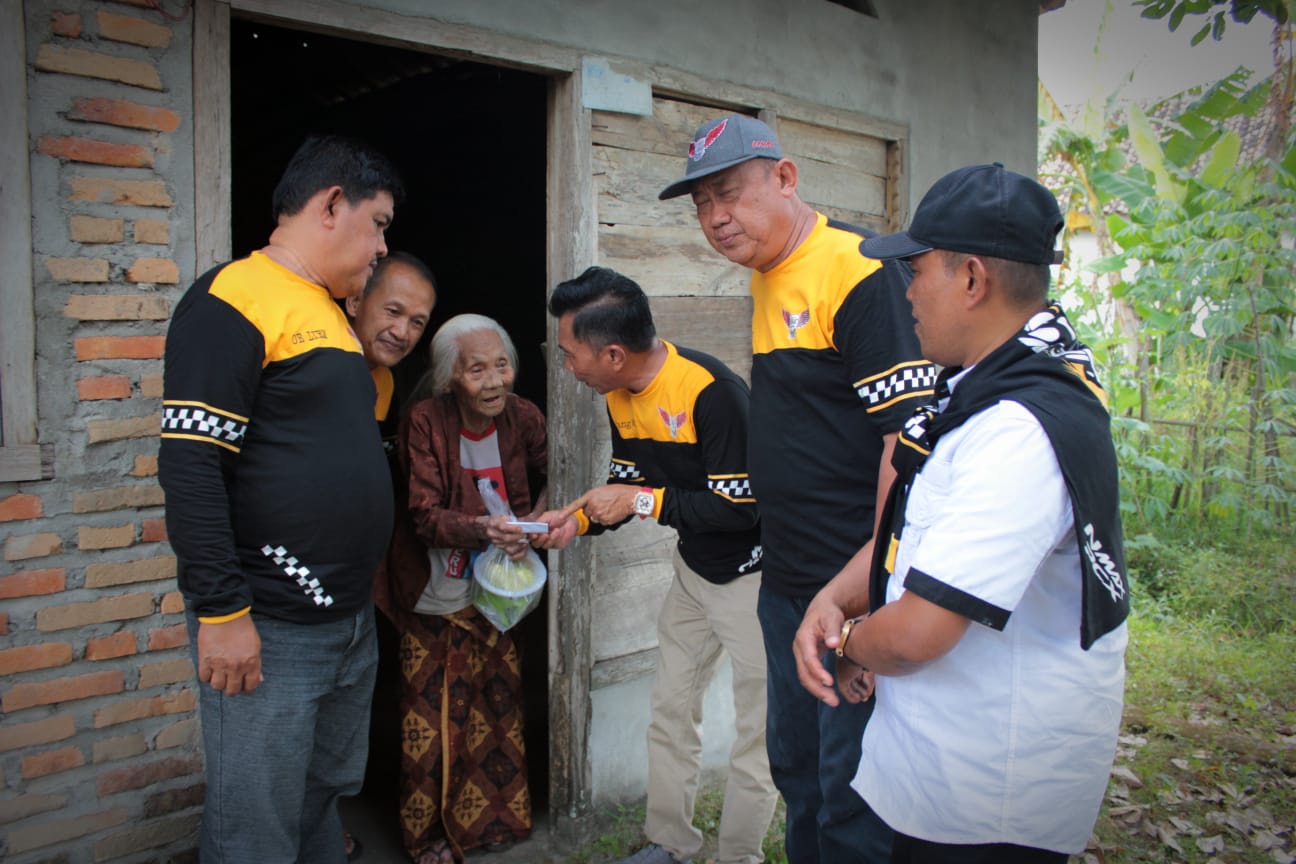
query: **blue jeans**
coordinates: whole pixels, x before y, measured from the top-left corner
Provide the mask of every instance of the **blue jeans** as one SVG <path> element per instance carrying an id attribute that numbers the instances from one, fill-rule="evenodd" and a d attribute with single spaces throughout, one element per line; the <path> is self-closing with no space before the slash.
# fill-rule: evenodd
<path id="1" fill-rule="evenodd" d="M 373 608 L 370 604 L 350 618 L 306 626 L 260 616 L 253 616 L 261 642 L 263 682 L 253 693 L 229 697 L 199 682 L 200 711 L 207 780 L 200 846 L 200 864 L 342 864 L 346 861 L 337 798 L 360 792 L 366 764 L 371 703 L 378 660 Z M 197 620 L 188 615 L 191 648 L 196 655 Z"/>
<path id="2" fill-rule="evenodd" d="M 768 699 L 766 737 L 772 776 L 786 804 L 785 851 L 791 864 L 889 864 L 893 832 L 849 785 L 859 767 L 863 730 L 873 710 L 874 700 L 861 704 L 840 703 L 835 709 L 820 702 L 801 686 L 792 649 L 793 639 L 811 599 L 781 595 L 761 586 L 757 610 L 766 646 Z"/>

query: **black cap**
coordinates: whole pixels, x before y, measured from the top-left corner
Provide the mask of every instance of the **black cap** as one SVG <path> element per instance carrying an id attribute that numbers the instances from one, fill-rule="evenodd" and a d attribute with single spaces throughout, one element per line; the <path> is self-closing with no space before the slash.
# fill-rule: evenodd
<path id="1" fill-rule="evenodd" d="M 860 244 L 861 253 L 873 259 L 907 258 L 938 249 L 1042 265 L 1062 263 L 1061 252 L 1054 249 L 1055 238 L 1064 223 L 1054 195 L 1032 178 L 1006 170 L 1001 163 L 962 167 L 940 178 L 925 195 L 916 210 L 908 231 L 867 239 Z"/>

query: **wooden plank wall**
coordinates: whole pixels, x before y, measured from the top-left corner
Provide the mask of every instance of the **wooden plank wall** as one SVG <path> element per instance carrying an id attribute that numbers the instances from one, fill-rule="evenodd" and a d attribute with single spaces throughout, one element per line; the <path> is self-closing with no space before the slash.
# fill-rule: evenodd
<path id="1" fill-rule="evenodd" d="M 713 354 L 749 381 L 751 360 L 749 272 L 727 261 L 707 244 L 687 196 L 659 202 L 658 192 L 684 174 L 686 148 L 698 127 L 726 110 L 657 97 L 652 118 L 592 111 L 592 159 L 599 263 L 637 280 L 650 297 L 659 336 Z M 636 520 L 615 532 L 592 540 L 596 561 L 592 592 L 593 686 L 598 687 L 651 672 L 655 664 L 657 613 L 672 576 L 671 559 L 676 534 L 649 521 Z M 806 120 L 783 117 L 774 121 L 785 154 L 798 164 L 800 197 L 831 217 L 876 230 L 888 228 L 889 142 L 881 138 L 833 128 Z M 598 432 L 596 468 L 610 456 L 609 431 L 605 421 Z"/>
<path id="2" fill-rule="evenodd" d="M 876 231 L 888 231 L 887 189 L 888 171 L 888 142 L 881 139 L 783 117 L 778 123 L 777 132 L 785 155 L 797 164 L 799 171 L 798 189 L 802 198 L 830 217 Z"/>

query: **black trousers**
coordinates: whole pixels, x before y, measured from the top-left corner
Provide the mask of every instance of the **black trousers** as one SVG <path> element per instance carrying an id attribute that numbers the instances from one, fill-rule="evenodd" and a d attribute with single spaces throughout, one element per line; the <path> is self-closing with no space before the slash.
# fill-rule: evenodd
<path id="1" fill-rule="evenodd" d="M 896 831 L 894 837 L 890 864 L 1066 864 L 1069 855 L 1048 850 L 1002 843 L 996 844 L 946 844 L 927 841 L 907 836 Z"/>

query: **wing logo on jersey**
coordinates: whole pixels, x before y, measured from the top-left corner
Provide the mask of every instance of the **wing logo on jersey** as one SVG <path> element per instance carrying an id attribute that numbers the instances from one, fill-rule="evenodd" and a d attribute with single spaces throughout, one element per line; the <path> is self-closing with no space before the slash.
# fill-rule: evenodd
<path id="1" fill-rule="evenodd" d="M 662 419 L 666 424 L 672 438 L 677 438 L 679 431 L 687 421 L 688 417 L 687 412 L 683 412 L 673 415 L 663 408 L 659 406 L 657 410 Z"/>
<path id="2" fill-rule="evenodd" d="M 745 573 L 750 571 L 761 563 L 763 555 L 763 549 L 761 545 L 757 545 L 752 548 L 749 560 L 738 566 L 738 573 Z"/>
<path id="3" fill-rule="evenodd" d="M 810 323 L 810 311 L 807 309 L 795 314 L 789 312 L 785 308 L 781 310 L 782 314 L 782 318 L 787 328 L 789 339 L 794 341 L 798 330 Z"/>
<path id="4" fill-rule="evenodd" d="M 722 121 L 708 133 L 702 137 L 697 139 L 690 143 L 688 154 L 690 160 L 697 161 L 701 159 L 707 151 L 723 133 L 727 125 L 727 119 Z"/>

